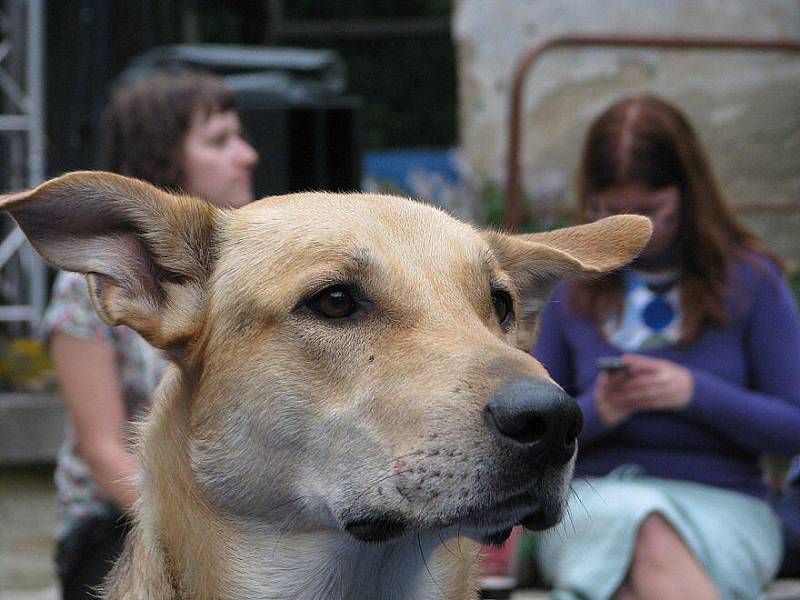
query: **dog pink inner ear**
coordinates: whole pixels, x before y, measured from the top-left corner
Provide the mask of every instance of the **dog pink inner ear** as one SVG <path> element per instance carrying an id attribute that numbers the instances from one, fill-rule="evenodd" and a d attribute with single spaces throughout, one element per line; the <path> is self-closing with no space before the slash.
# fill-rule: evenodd
<path id="1" fill-rule="evenodd" d="M 84 178 L 75 173 L 68 179 L 56 180 L 39 187 L 22 200 L 18 200 L 8 208 L 33 245 L 48 262 L 61 269 L 86 273 L 97 273 L 108 277 L 118 285 L 130 291 L 136 290 L 157 293 L 157 268 L 152 255 L 132 218 L 135 212 L 149 209 L 140 195 L 143 190 L 123 179 L 106 179 L 96 174 L 86 174 Z"/>
<path id="2" fill-rule="evenodd" d="M 96 273 L 107 277 L 117 285 L 131 292 L 138 288 L 151 294 L 157 294 L 156 266 L 150 258 L 144 244 L 135 235 L 128 233 L 112 233 L 87 235 L 79 234 L 77 238 L 67 234 L 45 230 L 31 231 L 30 237 L 33 244 L 50 263 L 65 270 L 87 273 Z"/>
<path id="3" fill-rule="evenodd" d="M 134 324 L 147 322 L 150 329 L 161 319 L 161 311 L 167 303 L 167 285 L 189 281 L 202 282 L 211 271 L 211 244 L 218 210 L 199 199 L 171 195 L 143 182 L 108 173 L 85 172 L 69 174 L 46 183 L 26 194 L 17 194 L 0 199 L 0 206 L 10 211 L 33 245 L 48 262 L 59 268 L 93 275 L 93 300 L 100 315 L 111 324 L 128 324 L 138 330 Z"/>

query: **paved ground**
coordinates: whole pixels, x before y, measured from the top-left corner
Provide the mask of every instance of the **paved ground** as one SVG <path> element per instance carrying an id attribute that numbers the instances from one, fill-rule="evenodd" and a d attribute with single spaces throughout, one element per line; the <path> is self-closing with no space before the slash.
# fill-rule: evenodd
<path id="1" fill-rule="evenodd" d="M 48 594 L 47 589 L 54 589 L 55 576 L 52 564 L 52 541 L 57 522 L 54 500 L 55 496 L 51 467 L 29 468 L 0 467 L 0 600 L 22 599 L 31 600 L 56 599 L 55 592 Z M 31 592 L 33 595 L 15 596 L 15 592 Z"/>
<path id="2" fill-rule="evenodd" d="M 0 467 L 0 600 L 58 600 L 52 561 L 53 536 L 57 523 L 54 499 L 55 492 L 52 482 L 52 467 L 29 468 Z M 800 600 L 800 580 L 778 582 L 770 591 L 767 600 Z M 546 592 L 531 590 L 520 590 L 511 595 L 513 600 L 544 600 L 547 596 Z"/>

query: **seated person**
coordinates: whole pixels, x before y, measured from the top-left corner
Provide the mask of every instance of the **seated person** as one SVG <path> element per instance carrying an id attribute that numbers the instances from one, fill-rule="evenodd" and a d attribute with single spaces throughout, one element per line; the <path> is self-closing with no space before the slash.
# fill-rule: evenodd
<path id="1" fill-rule="evenodd" d="M 83 274 L 61 272 L 56 278 L 50 305 L 45 316 L 49 348 L 70 421 L 58 459 L 55 477 L 63 520 L 57 543 L 57 569 L 64 599 L 97 598 L 96 590 L 121 550 L 128 526 L 124 516 L 137 499 L 136 468 L 129 445 L 131 421 L 144 410 L 166 364 L 157 352 L 129 328 L 105 326 L 93 309 Z M 161 75 L 123 87 L 114 95 L 104 117 L 102 168 L 142 179 L 165 188 L 181 189 L 220 206 L 239 207 L 253 200 L 251 173 L 258 157 L 254 149 L 242 139 L 233 97 L 219 79 L 207 75 L 187 74 L 176 76 Z"/>
<path id="2" fill-rule="evenodd" d="M 588 221 L 619 213 L 636 213 L 651 217 L 655 230 L 648 246 L 629 268 L 595 280 L 567 284 L 558 289 L 541 315 L 541 334 L 533 352 L 557 382 L 577 398 L 585 418 L 568 516 L 560 527 L 539 537 L 535 548 L 540 570 L 557 599 L 757 599 L 780 567 L 782 548 L 780 524 L 767 500 L 768 492 L 759 467 L 760 456 L 767 452 L 791 455 L 800 451 L 800 328 L 795 300 L 783 276 L 779 261 L 737 220 L 721 196 L 705 154 L 688 120 L 678 109 L 661 99 L 648 95 L 618 100 L 591 125 L 583 153 L 578 184 L 579 205 Z M 598 358 L 620 356 L 623 369 L 598 371 Z"/>

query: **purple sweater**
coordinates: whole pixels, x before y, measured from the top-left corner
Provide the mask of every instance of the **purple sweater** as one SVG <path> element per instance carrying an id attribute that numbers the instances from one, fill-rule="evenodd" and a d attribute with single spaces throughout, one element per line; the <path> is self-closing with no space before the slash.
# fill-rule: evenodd
<path id="1" fill-rule="evenodd" d="M 596 358 L 621 353 L 607 342 L 593 322 L 572 312 L 565 297 L 565 285 L 558 288 L 541 315 L 541 332 L 533 352 L 557 382 L 577 398 L 585 419 L 576 471 L 576 476 L 602 476 L 621 464 L 638 464 L 650 475 L 696 481 L 763 497 L 768 493 L 758 465 L 761 453 L 794 454 L 800 452 L 800 328 L 795 300 L 786 283 L 772 264 L 758 257 L 758 266 L 746 261 L 735 263 L 728 287 L 728 307 L 735 316 L 724 328 L 707 328 L 698 340 L 685 346 L 667 346 L 641 354 L 667 359 L 690 368 L 695 378 L 694 392 L 688 406 L 681 410 L 640 412 L 613 427 L 606 427 L 599 418 L 593 402 L 593 390 L 597 374 Z"/>

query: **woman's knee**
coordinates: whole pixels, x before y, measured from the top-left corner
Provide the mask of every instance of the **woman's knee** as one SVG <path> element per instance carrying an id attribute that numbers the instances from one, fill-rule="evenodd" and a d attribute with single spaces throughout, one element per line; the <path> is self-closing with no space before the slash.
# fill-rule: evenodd
<path id="1" fill-rule="evenodd" d="M 634 563 L 645 564 L 655 566 L 667 563 L 674 558 L 676 552 L 692 553 L 672 526 L 664 517 L 657 513 L 653 513 L 645 517 L 638 530 L 634 550 Z"/>

